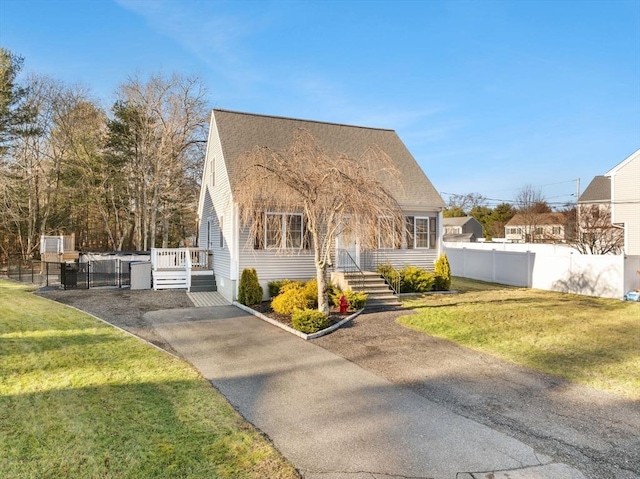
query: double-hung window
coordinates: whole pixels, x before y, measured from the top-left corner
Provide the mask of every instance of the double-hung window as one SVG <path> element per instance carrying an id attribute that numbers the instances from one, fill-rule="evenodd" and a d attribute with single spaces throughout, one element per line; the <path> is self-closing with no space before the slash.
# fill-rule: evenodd
<path id="1" fill-rule="evenodd" d="M 415 248 L 429 248 L 429 218 L 415 218 L 415 234 L 414 232 L 415 240 Z"/>
<path id="2" fill-rule="evenodd" d="M 394 218 L 387 217 L 383 217 L 378 219 L 378 249 L 392 249 L 396 247 L 395 223 Z"/>
<path id="3" fill-rule="evenodd" d="M 405 243 L 407 249 L 422 248 L 435 249 L 437 236 L 436 219 L 435 217 L 419 217 L 407 216 L 405 219 Z"/>
<path id="4" fill-rule="evenodd" d="M 264 246 L 268 249 L 300 249 L 303 245 L 303 227 L 302 214 L 266 213 Z"/>

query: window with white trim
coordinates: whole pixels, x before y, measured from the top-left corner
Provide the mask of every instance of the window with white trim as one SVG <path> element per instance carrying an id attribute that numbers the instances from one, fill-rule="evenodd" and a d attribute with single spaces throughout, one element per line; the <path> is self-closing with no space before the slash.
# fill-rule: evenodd
<path id="1" fill-rule="evenodd" d="M 395 222 L 394 218 L 388 217 L 383 217 L 378 219 L 378 249 L 391 249 L 396 248 Z"/>
<path id="2" fill-rule="evenodd" d="M 264 245 L 266 249 L 301 249 L 303 246 L 304 228 L 303 227 L 302 214 L 296 213 L 291 214 L 285 213 L 266 213 L 265 218 L 265 222 Z"/>
<path id="3" fill-rule="evenodd" d="M 219 248 L 224 248 L 224 218 L 221 216 L 219 220 Z"/>
<path id="4" fill-rule="evenodd" d="M 437 223 L 435 217 L 421 217 L 407 216 L 405 219 L 405 245 L 407 249 L 415 249 L 419 248 L 424 249 L 435 249 L 437 241 Z"/>
<path id="5" fill-rule="evenodd" d="M 429 248 L 429 218 L 415 218 L 415 227 L 414 231 L 415 243 L 415 248 Z"/>

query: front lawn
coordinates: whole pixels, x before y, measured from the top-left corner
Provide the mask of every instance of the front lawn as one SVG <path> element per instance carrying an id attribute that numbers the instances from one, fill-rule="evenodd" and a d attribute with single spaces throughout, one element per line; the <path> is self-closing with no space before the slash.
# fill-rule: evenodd
<path id="1" fill-rule="evenodd" d="M 298 476 L 293 467 L 252 426 L 245 422 L 220 394 L 189 365 L 79 311 L 33 295 L 26 286 L 0 280 L 0 477 L 13 478 L 205 478 L 293 478 Z"/>
<path id="2" fill-rule="evenodd" d="M 404 302 L 417 314 L 401 317 L 399 323 L 434 336 L 445 338 L 470 348 L 491 354 L 524 366 L 633 399 L 640 399 L 640 304 L 617 300 L 558 293 L 486 283 L 460 278 L 453 278 L 452 288 L 460 293 L 445 295 L 431 295 Z"/>

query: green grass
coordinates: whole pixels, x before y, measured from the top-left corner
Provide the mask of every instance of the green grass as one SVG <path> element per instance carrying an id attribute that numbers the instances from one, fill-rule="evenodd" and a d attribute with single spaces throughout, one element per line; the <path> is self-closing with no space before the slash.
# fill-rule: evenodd
<path id="1" fill-rule="evenodd" d="M 265 438 L 241 418 L 219 393 L 188 364 L 153 348 L 122 332 L 78 311 L 30 294 L 28 287 L 0 280 L 0 477 L 7 478 L 252 478 L 293 478 L 298 476 L 291 464 L 284 460 Z"/>
<path id="2" fill-rule="evenodd" d="M 416 314 L 399 318 L 400 324 L 437 337 L 445 338 L 470 348 L 494 355 L 521 365 L 633 399 L 640 399 L 640 304 L 616 300 L 566 294 L 492 284 L 454 277 L 452 287 L 458 294 L 432 295 L 405 302 L 405 306 L 414 309 Z"/>

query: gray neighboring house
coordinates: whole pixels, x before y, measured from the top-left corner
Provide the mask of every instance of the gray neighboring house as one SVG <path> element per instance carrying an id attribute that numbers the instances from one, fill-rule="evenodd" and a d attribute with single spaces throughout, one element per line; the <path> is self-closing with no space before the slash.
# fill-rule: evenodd
<path id="1" fill-rule="evenodd" d="M 362 248 L 357 238 L 337 238 L 335 248 L 347 251 L 364 271 L 375 266 L 370 260 L 374 256 L 398 267 L 408 264 L 431 269 L 442 250 L 442 213 L 445 203 L 406 147 L 393 130 L 345 125 L 214 109 L 212 113 L 198 208 L 199 222 L 198 246 L 208 249 L 218 291 L 229 300 L 236 300 L 238 281 L 243 268 L 255 268 L 261 284 L 265 290 L 269 281 L 283 279 L 307 279 L 315 277 L 313 250 L 304 239 L 304 218 L 300 213 L 292 211 L 261 212 L 265 238 L 271 237 L 268 228 L 283 228 L 282 237 L 293 234 L 300 236 L 299 241 L 293 241 L 284 248 L 267 248 L 249 236 L 249 231 L 240 224 L 238 207 L 234 200 L 234 192 L 238 187 L 240 176 L 247 165 L 242 164 L 241 155 L 259 145 L 279 150 L 289 145 L 298 129 L 308 130 L 328 153 L 344 153 L 355 159 L 371 145 L 377 145 L 389 155 L 399 169 L 402 188 L 390 188 L 403 211 L 405 224 L 402 235 L 390 246 L 380 242 L 375 254 Z M 294 232 L 284 231 L 295 224 Z"/>
<path id="2" fill-rule="evenodd" d="M 479 239 L 484 238 L 483 227 L 474 217 L 468 216 L 464 217 L 459 217 L 443 218 L 443 241 L 448 242 L 475 242 Z"/>
<path id="3" fill-rule="evenodd" d="M 593 179 L 584 191 L 580 196 L 578 201 L 578 205 L 586 205 L 595 204 L 608 206 L 611 202 L 611 181 L 610 177 L 600 175 L 593 178 Z"/>

